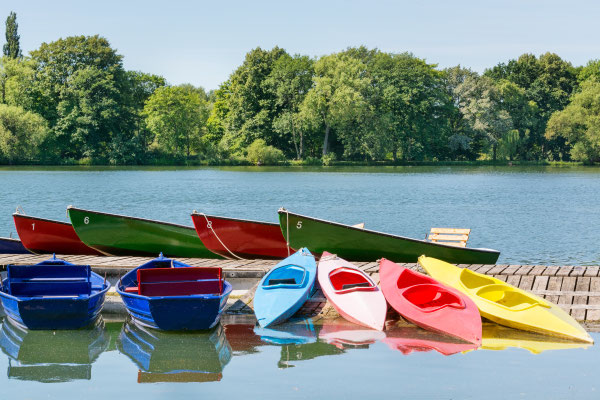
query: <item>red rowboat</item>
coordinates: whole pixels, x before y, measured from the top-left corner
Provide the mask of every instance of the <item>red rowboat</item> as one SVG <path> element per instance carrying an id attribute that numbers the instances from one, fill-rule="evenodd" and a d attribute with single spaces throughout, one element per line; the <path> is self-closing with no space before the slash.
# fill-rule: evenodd
<path id="1" fill-rule="evenodd" d="M 87 246 L 79 239 L 70 223 L 39 218 L 21 214 L 17 212 L 13 214 L 16 229 L 23 244 L 31 252 L 40 254 L 49 253 L 77 255 L 101 255 L 103 254 Z"/>
<path id="2" fill-rule="evenodd" d="M 191 216 L 196 230 L 204 246 L 212 252 L 230 259 L 242 258 L 247 259 L 280 259 L 285 258 L 289 255 L 285 240 L 281 232 L 279 224 L 222 217 L 208 215 L 194 211 Z"/>
<path id="3" fill-rule="evenodd" d="M 481 318 L 477 307 L 472 300 L 463 294 L 438 282 L 432 278 L 394 263 L 386 259 L 381 259 L 379 272 L 381 288 L 386 299 L 393 308 L 406 319 L 423 328 L 452 336 L 477 345 L 481 344 L 482 332 Z"/>

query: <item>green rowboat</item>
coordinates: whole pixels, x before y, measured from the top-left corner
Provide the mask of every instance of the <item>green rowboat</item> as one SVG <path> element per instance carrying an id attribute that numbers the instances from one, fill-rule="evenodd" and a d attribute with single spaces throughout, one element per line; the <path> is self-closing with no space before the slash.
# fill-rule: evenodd
<path id="1" fill-rule="evenodd" d="M 148 256 L 155 257 L 162 252 L 166 257 L 201 258 L 223 258 L 207 250 L 202 243 L 193 227 L 158 221 L 80 209 L 70 206 L 66 210 L 77 236 L 87 245 L 107 255 L 120 256 Z"/>
<path id="2" fill-rule="evenodd" d="M 280 226 L 284 237 L 291 248 L 296 249 L 306 247 L 312 252 L 320 254 L 325 251 L 336 254 L 342 258 L 354 261 L 375 261 L 383 257 L 396 262 L 415 263 L 420 255 L 425 255 L 456 264 L 494 264 L 500 255 L 499 251 L 489 249 L 460 247 L 436 243 L 384 233 L 292 213 L 282 207 L 279 211 Z"/>

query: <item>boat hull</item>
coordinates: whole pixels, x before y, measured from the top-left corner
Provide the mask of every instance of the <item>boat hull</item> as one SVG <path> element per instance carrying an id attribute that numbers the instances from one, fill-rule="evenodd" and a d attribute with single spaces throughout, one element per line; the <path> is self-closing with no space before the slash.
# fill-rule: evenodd
<path id="1" fill-rule="evenodd" d="M 255 315 L 261 327 L 267 327 L 279 324 L 285 321 L 295 314 L 310 297 L 313 292 L 317 269 L 315 260 L 311 253 L 306 249 L 302 249 L 283 260 L 274 267 L 262 278 L 258 285 L 253 302 Z M 281 277 L 286 277 L 284 269 L 296 266 L 304 270 L 302 278 L 298 278 L 297 284 L 288 285 L 284 284 L 280 285 L 269 285 L 275 276 L 282 271 Z"/>
<path id="2" fill-rule="evenodd" d="M 379 268 L 381 287 L 387 301 L 399 314 L 409 321 L 422 328 L 454 337 L 477 345 L 481 344 L 482 336 L 482 323 L 478 308 L 472 300 L 462 293 L 452 288 L 446 286 L 429 277 L 396 264 L 386 259 L 381 259 Z M 419 298 L 423 302 L 416 304 L 409 300 Z M 425 307 L 429 304 L 434 304 L 434 307 Z M 440 302 L 444 297 L 447 302 Z"/>
<path id="3" fill-rule="evenodd" d="M 387 234 L 292 213 L 286 210 L 279 210 L 279 216 L 282 233 L 289 243 L 290 247 L 294 249 L 305 247 L 318 254 L 328 251 L 348 260 L 357 261 L 374 261 L 383 257 L 396 262 L 414 263 L 423 254 L 456 263 L 473 264 L 494 264 L 497 260 L 500 253 L 495 250 L 457 247 Z"/>
<path id="4" fill-rule="evenodd" d="M 343 317 L 349 321 L 372 329 L 383 330 L 387 311 L 387 304 L 383 293 L 369 277 L 352 264 L 342 259 L 325 252 L 318 265 L 318 279 L 321 289 L 328 300 L 338 312 Z M 358 288 L 341 291 L 335 289 L 330 278 L 331 274 L 342 269 L 349 271 L 354 271 L 359 277 L 372 284 L 372 287 L 365 290 Z"/>
<path id="5" fill-rule="evenodd" d="M 156 261 L 161 263 L 170 262 L 176 268 L 185 268 L 190 266 L 174 260 L 165 259 L 161 257 L 130 271 L 121 278 L 116 290 L 120 295 L 129 314 L 135 323 L 142 326 L 165 331 L 178 331 L 187 330 L 194 331 L 211 329 L 218 323 L 232 289 L 231 284 L 224 280 L 221 294 L 204 294 L 165 296 L 147 296 L 129 292 L 124 289 L 128 287 L 137 286 L 137 274 L 139 269 L 157 267 Z"/>
<path id="6" fill-rule="evenodd" d="M 263 259 L 281 259 L 288 256 L 288 249 L 278 224 L 220 217 L 195 213 L 191 215 L 195 229 L 200 239 L 207 249 L 214 253 L 226 258 Z"/>
<path id="7" fill-rule="evenodd" d="M 163 222 L 86 210 L 70 207 L 66 210 L 77 235 L 86 245 L 95 249 L 106 255 L 121 256 L 147 256 L 154 257 L 162 252 L 166 257 L 205 258 L 222 258 L 209 251 L 201 242 L 194 228 Z"/>
<path id="8" fill-rule="evenodd" d="M 31 252 L 25 248 L 21 241 L 17 239 L 0 237 L 0 254 L 31 254 Z"/>
<path id="9" fill-rule="evenodd" d="M 593 343 L 591 336 L 570 316 L 556 305 L 498 279 L 466 269 L 460 268 L 443 261 L 424 256 L 419 258 L 419 264 L 434 278 L 460 291 L 470 297 L 477 306 L 482 316 L 499 324 L 515 328 L 573 340 Z"/>
<path id="10" fill-rule="evenodd" d="M 58 221 L 49 220 L 15 213 L 13 217 L 16 229 L 23 244 L 30 251 L 37 254 L 52 254 L 91 255 L 101 255 L 103 254 L 89 247 L 82 242 L 77 235 L 71 224 Z"/>

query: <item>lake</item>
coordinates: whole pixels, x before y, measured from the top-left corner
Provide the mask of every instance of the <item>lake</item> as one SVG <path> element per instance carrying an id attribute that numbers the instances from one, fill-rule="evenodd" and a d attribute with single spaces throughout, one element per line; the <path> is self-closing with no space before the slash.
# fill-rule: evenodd
<path id="1" fill-rule="evenodd" d="M 220 215 L 277 222 L 277 209 L 283 206 L 294 212 L 349 224 L 365 222 L 365 228 L 423 239 L 431 227 L 472 228 L 469 247 L 486 247 L 502 251 L 498 263 L 577 265 L 600 264 L 600 167 L 448 167 L 307 167 L 273 168 L 269 167 L 139 168 L 58 167 L 54 168 L 0 167 L 0 237 L 15 232 L 11 214 L 19 204 L 30 215 L 66 221 L 65 209 L 70 204 L 78 207 L 162 220 L 191 225 L 190 213 L 194 210 Z"/>
<path id="2" fill-rule="evenodd" d="M 167 333 L 139 327 L 129 322 L 101 322 L 93 329 L 77 331 L 24 331 L 4 319 L 0 332 L 0 382 L 5 399 L 81 399 L 142 398 L 146 399 L 213 398 L 277 398 L 281 399 L 332 398 L 366 398 L 387 397 L 413 399 L 521 399 L 597 399 L 600 352 L 599 347 L 572 343 L 488 324 L 484 325 L 483 343 L 480 349 L 399 322 L 388 322 L 386 333 L 366 329 L 340 320 L 319 321 L 298 320 L 273 329 L 258 329 L 252 316 L 227 316 L 217 328 L 206 333 Z M 593 333 L 594 340 L 600 340 L 600 334 Z"/>

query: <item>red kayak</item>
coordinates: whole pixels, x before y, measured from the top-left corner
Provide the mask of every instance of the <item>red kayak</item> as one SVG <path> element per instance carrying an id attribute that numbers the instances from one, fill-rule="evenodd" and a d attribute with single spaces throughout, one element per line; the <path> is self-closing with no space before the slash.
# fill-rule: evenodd
<path id="1" fill-rule="evenodd" d="M 423 328 L 448 335 L 477 345 L 481 345 L 482 331 L 482 324 L 479 311 L 473 301 L 463 294 L 438 282 L 432 278 L 394 263 L 386 259 L 381 259 L 379 272 L 381 289 L 388 303 L 401 315 L 406 319 Z"/>
<path id="2" fill-rule="evenodd" d="M 229 259 L 241 258 L 246 259 L 282 259 L 288 257 L 288 249 L 279 224 L 222 217 L 208 215 L 194 211 L 191 216 L 198 235 L 205 247 L 214 253 Z"/>
<path id="3" fill-rule="evenodd" d="M 101 255 L 103 254 L 87 246 L 79 239 L 70 223 L 51 220 L 34 217 L 14 212 L 13 216 L 17 232 L 24 246 L 33 253 L 41 254 L 50 253 L 76 255 Z"/>

